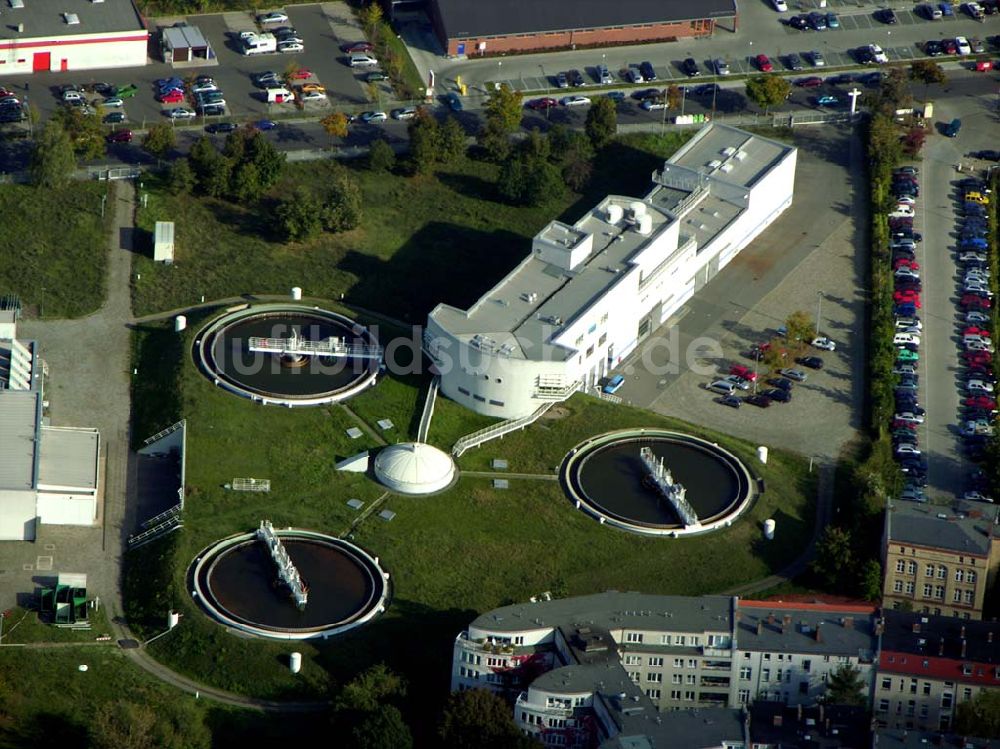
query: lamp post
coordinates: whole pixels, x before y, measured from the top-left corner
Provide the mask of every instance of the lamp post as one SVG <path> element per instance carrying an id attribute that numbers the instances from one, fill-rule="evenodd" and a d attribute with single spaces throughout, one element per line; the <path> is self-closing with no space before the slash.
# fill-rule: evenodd
<path id="1" fill-rule="evenodd" d="M 816 325 L 815 331 L 816 337 L 819 337 L 820 331 L 820 323 L 822 311 L 823 292 L 818 290 L 817 294 L 818 300 L 817 310 Z"/>

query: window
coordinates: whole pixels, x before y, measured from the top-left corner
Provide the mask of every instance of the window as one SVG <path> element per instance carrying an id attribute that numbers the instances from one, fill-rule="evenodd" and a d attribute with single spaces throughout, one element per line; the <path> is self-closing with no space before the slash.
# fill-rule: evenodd
<path id="1" fill-rule="evenodd" d="M 975 584 L 977 579 L 977 573 L 971 569 L 966 572 L 966 581 L 970 584 Z"/>
<path id="2" fill-rule="evenodd" d="M 905 583 L 905 592 L 912 595 L 915 591 L 915 584 L 912 580 Z"/>
<path id="3" fill-rule="evenodd" d="M 808 673 L 809 672 L 811 671 L 811 660 L 809 659 L 804 659 L 802 663 L 802 667 L 804 671 Z"/>
<path id="4" fill-rule="evenodd" d="M 881 689 L 886 690 L 890 690 L 892 682 L 891 678 L 887 677 L 883 677 L 881 684 Z"/>
<path id="5" fill-rule="evenodd" d="M 953 593 L 953 603 L 960 603 L 962 598 L 962 591 L 957 589 Z"/>
<path id="6" fill-rule="evenodd" d="M 682 668 L 683 666 L 683 659 L 681 658 L 675 658 L 673 661 L 673 666 L 676 668 Z"/>
<path id="7" fill-rule="evenodd" d="M 689 674 L 685 676 L 685 683 L 688 685 L 696 685 L 696 678 L 697 678 L 695 674 Z"/>
<path id="8" fill-rule="evenodd" d="M 889 699 L 880 699 L 878 704 L 877 711 L 880 712 L 888 712 L 889 708 Z"/>
<path id="9" fill-rule="evenodd" d="M 638 632 L 626 632 L 626 643 L 643 643 L 643 634 Z"/>
<path id="10" fill-rule="evenodd" d="M 591 346 L 587 348 L 585 356 L 586 357 L 588 358 L 593 355 L 595 348 L 592 344 Z"/>
<path id="11" fill-rule="evenodd" d="M 910 694 L 916 694 L 917 692 L 918 683 L 917 679 L 911 678 L 910 682 L 910 686 L 909 690 Z"/>
<path id="12" fill-rule="evenodd" d="M 964 599 L 966 604 L 971 605 L 974 603 L 974 591 L 970 590 L 964 591 Z M 966 613 L 966 619 L 968 616 Z"/>
<path id="13" fill-rule="evenodd" d="M 776 679 L 780 683 L 783 679 L 783 669 L 779 669 L 777 670 Z"/>
<path id="14" fill-rule="evenodd" d="M 934 577 L 934 565 L 928 564 L 925 569 L 925 577 Z"/>
<path id="15" fill-rule="evenodd" d="M 909 700 L 907 704 L 907 708 L 906 713 L 907 717 L 914 717 L 916 709 L 916 704 L 915 700 Z"/>
<path id="16" fill-rule="evenodd" d="M 468 396 L 470 395 L 470 391 L 467 389 L 463 387 L 458 387 L 458 391 L 462 394 Z"/>
<path id="17" fill-rule="evenodd" d="M 679 646 L 683 646 L 686 645 L 686 636 L 682 635 L 678 635 L 676 638 L 676 642 L 675 644 Z"/>
<path id="18" fill-rule="evenodd" d="M 600 322 L 603 323 L 607 322 L 609 314 L 606 312 L 600 317 Z"/>
<path id="19" fill-rule="evenodd" d="M 750 680 L 752 677 L 752 669 L 749 667 L 740 667 L 739 672 L 739 678 L 742 680 Z"/>
<path id="20" fill-rule="evenodd" d="M 935 598 L 940 599 L 938 600 L 943 600 L 945 596 L 945 586 L 937 585 L 939 586 L 935 586 Z"/>
<path id="21" fill-rule="evenodd" d="M 968 701 L 972 699 L 972 688 L 963 688 L 963 701 Z"/>
<path id="22" fill-rule="evenodd" d="M 583 344 L 584 337 L 582 334 L 576 339 L 575 344 L 575 346 L 578 347 Z"/>
<path id="23" fill-rule="evenodd" d="M 763 658 L 765 660 L 771 660 L 771 654 L 769 653 L 764 653 Z"/>
<path id="24" fill-rule="evenodd" d="M 905 573 L 906 562 L 903 560 L 898 560 L 896 563 L 896 573 Z"/>
<path id="25" fill-rule="evenodd" d="M 502 407 L 506 404 L 502 401 L 495 400 L 490 398 L 489 403 L 492 405 L 500 407 Z"/>
<path id="26" fill-rule="evenodd" d="M 691 645 L 694 646 L 700 646 L 701 642 L 700 636 L 696 636 L 696 635 L 691 637 Z"/>
<path id="27" fill-rule="evenodd" d="M 903 588 L 903 580 L 895 580 L 893 584 L 893 588 L 894 592 L 898 593 L 902 592 Z"/>
<path id="28" fill-rule="evenodd" d="M 923 597 L 931 597 L 933 593 L 933 586 L 929 584 L 924 584 L 923 589 Z"/>
<path id="29" fill-rule="evenodd" d="M 955 574 L 955 582 L 964 582 L 964 571 L 961 569 L 956 569 Z"/>
<path id="30" fill-rule="evenodd" d="M 761 673 L 761 680 L 765 682 L 770 681 L 770 669 L 764 668 Z"/>
<path id="31" fill-rule="evenodd" d="M 673 684 L 680 685 L 682 682 L 682 675 L 676 673 L 671 675 L 671 683 Z"/>
<path id="32" fill-rule="evenodd" d="M 648 665 L 651 667 L 662 667 L 665 660 L 661 657 L 650 657 Z"/>
<path id="33" fill-rule="evenodd" d="M 947 579 L 947 567 L 940 565 L 937 569 L 937 575 L 938 579 Z"/>
<path id="34" fill-rule="evenodd" d="M 750 698 L 750 690 L 746 689 L 740 689 L 738 693 L 738 699 L 741 704 L 745 704 L 749 702 Z"/>
<path id="35" fill-rule="evenodd" d="M 598 341 L 598 345 L 602 345 L 606 342 L 607 338 L 607 334 L 606 333 L 602 333 Z"/>
<path id="36" fill-rule="evenodd" d="M 656 683 L 662 683 L 662 673 L 647 673 L 646 678 L 647 682 Z"/>
<path id="37" fill-rule="evenodd" d="M 809 681 L 799 681 L 799 687 L 798 691 L 800 695 L 807 695 L 809 690 Z"/>
<path id="38" fill-rule="evenodd" d="M 695 692 L 693 691 L 685 691 L 684 694 L 684 699 L 687 701 L 694 701 L 695 699 Z"/>
<path id="39" fill-rule="evenodd" d="M 670 694 L 670 698 L 673 700 L 680 700 L 681 698 L 681 691 L 679 690 L 671 690 Z"/>
<path id="40" fill-rule="evenodd" d="M 628 676 L 633 682 L 638 683 L 641 679 L 641 673 L 636 671 L 631 671 L 633 672 L 628 672 Z"/>
<path id="41" fill-rule="evenodd" d="M 661 696 L 661 690 L 659 689 L 650 688 L 645 690 L 647 696 L 652 699 L 659 700 Z"/>
<path id="42" fill-rule="evenodd" d="M 631 665 L 641 665 L 641 657 L 637 655 L 626 655 L 624 659 L 624 665 L 628 666 Z"/>
<path id="43" fill-rule="evenodd" d="M 907 570 L 908 574 L 912 575 L 916 575 L 917 571 L 917 562 L 910 560 L 907 565 Z"/>
<path id="44" fill-rule="evenodd" d="M 953 699 L 953 693 L 949 692 L 943 692 L 941 698 L 941 705 L 942 709 L 949 709 L 952 707 Z"/>
<path id="45" fill-rule="evenodd" d="M 924 682 L 922 691 L 923 695 L 928 696 L 931 694 L 931 682 Z"/>
<path id="46" fill-rule="evenodd" d="M 922 703 L 920 707 L 919 714 L 921 718 L 926 719 L 929 714 L 929 707 L 926 703 Z"/>
<path id="47" fill-rule="evenodd" d="M 668 634 L 663 634 L 665 635 L 661 635 L 661 644 L 666 645 L 672 645 L 672 635 Z"/>
<path id="48" fill-rule="evenodd" d="M 697 660 L 695 659 L 688 659 L 687 663 L 687 667 L 690 668 L 697 668 L 698 664 Z"/>

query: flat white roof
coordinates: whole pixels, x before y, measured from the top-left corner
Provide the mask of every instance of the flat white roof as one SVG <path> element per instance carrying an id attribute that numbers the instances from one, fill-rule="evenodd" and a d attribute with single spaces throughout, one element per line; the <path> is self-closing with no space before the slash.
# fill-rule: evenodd
<path id="1" fill-rule="evenodd" d="M 69 487 L 80 489 L 97 489 L 97 460 L 99 448 L 99 436 L 97 430 L 59 427 L 41 427 L 41 444 L 38 485 Z"/>

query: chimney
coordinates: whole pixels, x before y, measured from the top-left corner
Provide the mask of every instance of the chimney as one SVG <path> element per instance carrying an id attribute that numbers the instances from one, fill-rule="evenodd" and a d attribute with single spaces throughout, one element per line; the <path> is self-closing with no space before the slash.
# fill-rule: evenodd
<path id="1" fill-rule="evenodd" d="M 912 625 L 912 632 L 915 634 L 919 634 L 921 630 L 920 623 L 915 621 Z"/>
<path id="2" fill-rule="evenodd" d="M 963 638 L 961 641 L 961 648 L 960 657 L 964 659 L 966 657 L 967 641 Z"/>
<path id="3" fill-rule="evenodd" d="M 943 656 L 944 654 L 944 638 L 942 637 L 939 641 L 939 647 L 938 652 L 939 656 Z"/>
<path id="4" fill-rule="evenodd" d="M 854 617 L 843 617 L 843 625 L 845 629 L 854 629 Z"/>
<path id="5" fill-rule="evenodd" d="M 815 640 L 818 644 L 823 642 L 823 638 L 821 630 L 821 623 L 817 623 L 815 631 Z"/>
<path id="6" fill-rule="evenodd" d="M 762 635 L 763 629 L 763 620 L 758 619 L 757 624 L 756 631 L 758 636 Z"/>

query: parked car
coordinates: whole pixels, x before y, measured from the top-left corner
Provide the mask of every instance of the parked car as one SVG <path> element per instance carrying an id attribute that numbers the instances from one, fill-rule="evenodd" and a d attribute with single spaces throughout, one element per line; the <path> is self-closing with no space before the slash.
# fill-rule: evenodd
<path id="1" fill-rule="evenodd" d="M 819 370 L 823 368 L 824 364 L 823 359 L 817 356 L 807 356 L 803 357 L 799 357 L 796 361 L 798 363 L 809 368 Z"/>
<path id="2" fill-rule="evenodd" d="M 737 388 L 733 383 L 722 380 L 718 380 L 711 383 L 706 386 L 708 390 L 719 393 L 723 395 L 735 395 Z"/>
<path id="3" fill-rule="evenodd" d="M 657 76 L 654 67 L 650 61 L 644 61 L 640 63 L 639 67 L 645 81 L 653 81 L 657 79 Z"/>
<path id="4" fill-rule="evenodd" d="M 109 112 L 103 119 L 102 122 L 106 124 L 117 124 L 124 123 L 127 119 L 126 114 L 121 111 Z"/>
<path id="5" fill-rule="evenodd" d="M 742 401 L 739 397 L 733 396 L 723 396 L 715 399 L 715 401 L 719 404 L 738 409 L 742 406 Z"/>
<path id="6" fill-rule="evenodd" d="M 690 57 L 684 60 L 681 66 L 682 71 L 689 77 L 695 77 L 701 75 L 696 60 Z"/>
<path id="7" fill-rule="evenodd" d="M 212 123 L 205 126 L 206 132 L 214 134 L 219 133 L 231 133 L 238 129 L 237 124 L 226 122 L 221 123 Z"/>
<path id="8" fill-rule="evenodd" d="M 526 104 L 527 107 L 533 110 L 537 111 L 541 110 L 542 111 L 558 106 L 558 100 L 551 97 L 542 97 L 535 99 L 529 100 Z"/>
<path id="9" fill-rule="evenodd" d="M 133 134 L 131 130 L 126 129 L 120 130 L 110 133 L 106 137 L 106 141 L 109 143 L 130 143 L 133 138 Z"/>
<path id="10" fill-rule="evenodd" d="M 360 120 L 366 124 L 371 124 L 385 122 L 388 118 L 385 112 L 381 111 L 367 111 L 360 114 Z"/>
<path id="11" fill-rule="evenodd" d="M 164 111 L 164 115 L 169 118 L 174 120 L 185 119 L 192 119 L 196 117 L 196 113 L 191 109 L 184 107 L 177 107 Z"/>
<path id="12" fill-rule="evenodd" d="M 766 54 L 758 54 L 755 59 L 758 69 L 762 72 L 773 72 L 773 65 Z"/>
<path id="13" fill-rule="evenodd" d="M 778 372 L 786 378 L 798 382 L 803 382 L 807 380 L 808 376 L 804 371 L 792 368 L 783 368 Z"/>
<path id="14" fill-rule="evenodd" d="M 602 388 L 603 392 L 607 394 L 614 394 L 624 385 L 625 379 L 623 375 L 619 374 L 610 378 Z"/>
<path id="15" fill-rule="evenodd" d="M 390 116 L 394 119 L 401 120 L 406 120 L 413 119 L 417 114 L 417 109 L 414 107 L 407 107 L 403 108 L 398 108 L 394 109 L 390 112 Z"/>
<path id="16" fill-rule="evenodd" d="M 790 391 L 783 390 L 779 388 L 770 388 L 760 393 L 771 401 L 776 401 L 780 403 L 786 403 L 790 402 L 792 395 Z"/>
<path id="17" fill-rule="evenodd" d="M 457 112 L 463 111 L 464 107 L 461 98 L 457 92 L 452 91 L 448 93 L 445 98 L 448 105 L 451 110 Z"/>
<path id="18" fill-rule="evenodd" d="M 257 22 L 263 25 L 288 22 L 289 18 L 285 13 L 277 11 L 273 11 L 257 15 Z"/>
<path id="19" fill-rule="evenodd" d="M 827 337 L 823 336 L 815 338 L 811 341 L 811 345 L 816 348 L 822 349 L 831 352 L 836 350 L 836 343 Z"/>
<path id="20" fill-rule="evenodd" d="M 770 398 L 762 394 L 755 394 L 744 397 L 745 402 L 761 408 L 766 408 L 770 406 L 772 401 Z"/>
<path id="21" fill-rule="evenodd" d="M 561 105 L 567 107 L 586 106 L 591 104 L 591 99 L 585 96 L 576 95 L 570 96 L 563 97 L 560 101 Z"/>
<path id="22" fill-rule="evenodd" d="M 751 368 L 744 365 L 735 364 L 730 367 L 730 374 L 741 378 L 750 382 L 756 381 L 758 377 L 757 373 Z"/>

